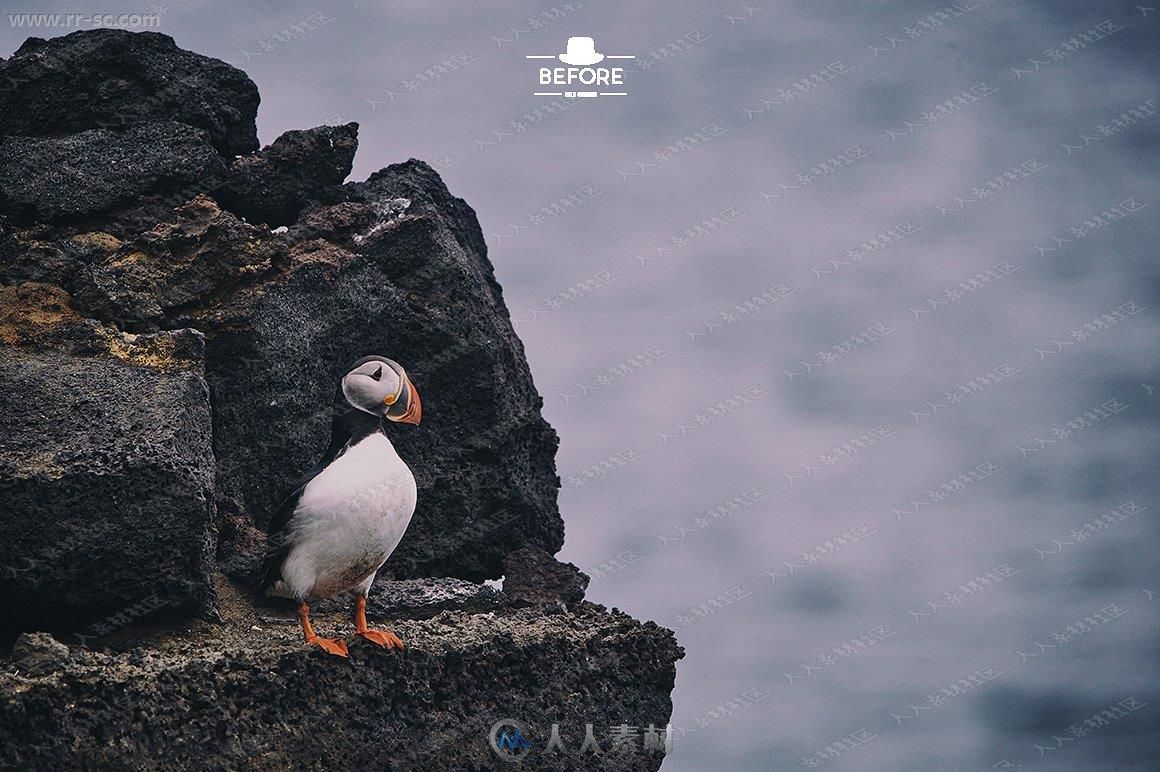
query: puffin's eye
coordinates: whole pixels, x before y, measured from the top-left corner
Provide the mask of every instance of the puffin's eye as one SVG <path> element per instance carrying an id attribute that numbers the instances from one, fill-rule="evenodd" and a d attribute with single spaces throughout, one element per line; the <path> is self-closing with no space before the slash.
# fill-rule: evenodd
<path id="1" fill-rule="evenodd" d="M 377 381 L 381 380 L 383 369 L 381 365 L 380 365 L 375 372 L 371 374 L 372 378 Z"/>

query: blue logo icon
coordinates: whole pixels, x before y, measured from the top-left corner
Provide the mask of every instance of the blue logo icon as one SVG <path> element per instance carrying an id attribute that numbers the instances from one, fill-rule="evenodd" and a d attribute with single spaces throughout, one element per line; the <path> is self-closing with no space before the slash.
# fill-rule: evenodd
<path id="1" fill-rule="evenodd" d="M 494 724 L 489 735 L 489 742 L 492 749 L 498 757 L 506 761 L 519 761 L 530 752 L 532 745 L 531 741 L 527 738 L 528 728 L 521 722 L 511 719 L 502 719 Z"/>

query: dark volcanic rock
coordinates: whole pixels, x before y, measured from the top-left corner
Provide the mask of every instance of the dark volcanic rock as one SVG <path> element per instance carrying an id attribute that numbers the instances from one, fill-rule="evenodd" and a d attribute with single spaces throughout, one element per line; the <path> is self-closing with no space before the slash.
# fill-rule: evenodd
<path id="1" fill-rule="evenodd" d="M 255 577 L 260 565 L 267 543 L 267 538 L 265 532 L 257 528 L 248 514 L 235 507 L 218 506 L 217 550 L 218 570 L 241 586 L 253 588 Z"/>
<path id="2" fill-rule="evenodd" d="M 505 604 L 503 593 L 489 586 L 452 578 L 427 578 L 423 579 L 395 580 L 376 582 L 368 599 L 368 612 L 377 617 L 386 619 L 409 618 L 428 618 L 446 610 L 467 610 L 476 613 L 497 610 Z"/>
<path id="3" fill-rule="evenodd" d="M 682 654 L 671 632 L 582 601 L 588 577 L 552 557 L 564 540 L 554 459 L 557 444 L 496 280 L 475 213 L 422 161 L 392 165 L 363 182 L 345 184 L 357 143 L 356 124 L 289 132 L 260 152 L 232 160 L 221 155 L 253 152 L 257 91 L 245 75 L 222 63 L 179 50 L 167 36 L 100 30 L 47 41 L 31 39 L 0 68 L 0 599 L 0 768 L 61 769 L 509 768 L 487 742 L 498 721 L 520 721 L 534 744 L 523 769 L 658 769 L 659 751 L 576 756 L 587 723 L 603 738 L 611 726 L 664 727 L 670 715 L 675 662 Z M 408 531 L 372 590 L 367 612 L 403 636 L 409 648 L 392 653 L 355 640 L 348 661 L 303 644 L 292 602 L 257 604 L 233 582 L 248 582 L 266 543 L 262 529 L 290 483 L 314 464 L 328 442 L 335 385 L 353 361 L 372 352 L 401 361 L 423 397 L 423 424 L 386 426 L 419 483 L 418 505 Z M 352 632 L 350 596 L 311 602 L 322 635 Z M 570 750 L 558 759 L 541 754 L 554 721 Z M 21 636 L 7 661 L 2 648 L 30 630 L 60 633 L 72 650 L 40 632 Z M 471 582 L 504 574 L 504 592 Z"/>
<path id="4" fill-rule="evenodd" d="M 83 223 L 101 216 L 122 215 L 128 222 L 119 227 L 143 229 L 177 205 L 185 202 L 223 176 L 225 165 L 202 130 L 178 123 L 153 123 L 117 133 L 103 129 L 90 130 L 63 138 L 8 137 L 0 140 L 0 211 L 17 223 Z"/>
<path id="5" fill-rule="evenodd" d="M 154 643 L 149 649 L 123 654 L 85 653 L 82 659 L 41 678 L 0 669 L 0 765 L 32 770 L 69 768 L 158 769 L 304 769 L 483 770 L 518 768 L 494 754 L 487 737 L 501 718 L 523 722 L 533 746 L 520 769 L 658 770 L 663 751 L 613 752 L 608 739 L 611 726 L 664 727 L 670 718 L 675 661 L 683 655 L 670 631 L 583 603 L 569 612 L 547 615 L 528 609 L 474 615 L 457 610 L 429 619 L 387 623 L 407 644 L 406 651 L 387 651 L 354 639 L 349 660 L 339 660 L 303 644 L 296 625 L 238 624 Z M 349 612 L 317 618 L 321 634 L 350 634 Z M 544 753 L 552 723 L 557 723 L 568 753 L 559 758 Z M 590 722 L 604 755 L 580 757 L 577 752 Z"/>
<path id="6" fill-rule="evenodd" d="M 406 618 L 426 618 L 446 610 L 468 610 L 476 613 L 499 609 L 505 601 L 501 592 L 489 586 L 452 578 L 431 578 L 377 582 L 367 603 L 374 616 L 385 619 Z"/>
<path id="7" fill-rule="evenodd" d="M 372 617 L 386 619 L 426 619 L 445 611 L 459 610 L 480 613 L 499 610 L 507 605 L 507 600 L 503 593 L 488 585 L 452 578 L 443 577 L 399 580 L 377 580 L 370 593 L 367 602 L 367 613 Z M 269 613 L 259 615 L 259 621 L 292 624 L 297 618 L 297 608 L 292 600 L 280 598 L 265 598 L 261 604 L 269 608 Z M 312 614 L 351 614 L 354 606 L 353 597 L 349 592 L 326 600 L 311 600 L 310 605 Z"/>
<path id="8" fill-rule="evenodd" d="M 534 604 L 554 603 L 558 601 L 568 604 L 579 602 L 583 599 L 590 578 L 571 563 L 562 563 L 545 551 L 537 548 L 525 548 L 508 554 L 505 558 L 503 592 L 512 602 Z"/>
<path id="9" fill-rule="evenodd" d="M 56 136 L 96 128 L 119 129 L 145 123 L 176 121 L 205 130 L 216 148 L 228 156 L 258 149 L 255 121 L 259 98 L 257 88 L 245 73 L 223 62 L 178 48 L 170 36 L 151 32 L 134 33 L 122 30 L 100 29 L 74 33 L 47 41 L 30 37 L 8 61 L 0 60 L 0 135 Z"/>
<path id="10" fill-rule="evenodd" d="M 334 387 L 351 362 L 371 352 L 395 358 L 407 368 L 423 398 L 424 412 L 420 427 L 390 425 L 391 440 L 417 476 L 420 502 L 403 542 L 386 566 L 395 577 L 447 575 L 476 580 L 500 576 L 504 555 L 526 545 L 557 551 L 564 531 L 556 503 L 555 433 L 540 415 L 541 404 L 490 265 L 473 210 L 451 194 L 428 165 L 415 161 L 389 167 L 365 182 L 345 185 L 340 193 L 376 213 L 376 222 L 365 233 L 348 236 L 349 250 L 314 235 L 344 229 L 357 209 L 340 203 L 310 211 L 319 230 L 295 232 L 291 268 L 279 276 L 238 291 L 218 305 L 203 327 L 208 332 L 207 375 L 213 390 L 215 452 L 223 506 L 245 509 L 263 525 L 289 483 L 312 466 L 327 443 Z M 340 222 L 328 226 L 327 214 L 338 215 Z"/>
<path id="11" fill-rule="evenodd" d="M 76 304 L 85 312 L 100 319 L 117 321 L 124 328 L 144 322 L 154 326 L 176 326 L 175 317 L 190 313 L 219 297 L 240 282 L 252 279 L 289 263 L 287 244 L 266 229 L 250 225 L 219 209 L 213 200 L 204 195 L 174 210 L 172 221 L 160 224 L 84 269 L 75 283 Z"/>
<path id="12" fill-rule="evenodd" d="M 425 413 L 421 427 L 391 425 L 392 438 L 419 480 L 419 506 L 406 536 L 383 575 L 399 577 L 451 576 L 474 580 L 501 576 L 505 555 L 524 546 L 554 552 L 562 545 L 563 529 L 556 502 L 555 434 L 540 415 L 541 404 L 505 305 L 473 210 L 450 193 L 432 168 L 416 160 L 386 168 L 362 183 L 339 184 L 349 172 L 358 137 L 356 124 L 286 133 L 262 152 L 239 158 L 228 171 L 202 131 L 181 123 L 161 122 L 133 126 L 121 133 L 98 128 L 61 138 L 8 137 L 0 143 L 10 154 L 0 158 L 0 283 L 51 282 L 72 294 L 71 308 L 97 321 L 77 339 L 86 340 L 104 322 L 137 333 L 192 327 L 206 335 L 206 379 L 211 389 L 218 507 L 229 532 L 218 556 L 235 576 L 251 554 L 245 518 L 262 527 L 289 483 L 313 464 L 328 440 L 332 391 L 349 363 L 373 351 L 403 361 L 424 397 Z M 207 189 L 247 216 L 289 224 L 284 233 L 244 222 L 196 189 Z M 59 334 L 51 342 L 60 354 L 76 355 L 77 341 Z M 54 46 L 31 42 L 21 56 Z M 33 338 L 44 335 L 35 325 L 25 332 Z"/>
<path id="13" fill-rule="evenodd" d="M 66 645 L 59 642 L 47 633 L 23 633 L 16 640 L 12 653 L 12 661 L 22 674 L 33 677 L 45 675 L 64 667 L 70 658 L 70 650 Z"/>
<path id="14" fill-rule="evenodd" d="M 98 262 L 112 254 L 122 243 L 120 239 L 103 232 L 86 232 L 57 240 L 46 225 L 21 230 L 13 226 L 0 236 L 0 284 L 17 284 L 27 282 L 51 283 L 72 291 L 77 271 L 84 266 Z"/>
<path id="15" fill-rule="evenodd" d="M 385 227 L 395 216 L 406 210 L 411 202 L 400 199 L 393 208 L 355 202 L 343 202 L 331 205 L 312 206 L 305 209 L 294 225 L 288 229 L 288 237 L 295 243 L 323 239 L 350 250 L 357 249 L 365 234 L 376 226 Z"/>
<path id="16" fill-rule="evenodd" d="M 305 130 L 294 130 L 284 133 L 269 146 L 257 153 L 235 159 L 229 170 L 227 183 L 215 195 L 227 208 L 251 222 L 259 222 L 275 226 L 292 224 L 307 201 L 326 187 L 341 184 L 350 173 L 358 143 L 358 123 L 349 123 L 342 126 L 326 126 Z"/>
<path id="17" fill-rule="evenodd" d="M 0 237 L 0 283 L 46 282 L 64 286 L 76 270 L 76 261 L 59 246 L 49 241 L 41 241 L 30 231 L 22 231 L 10 225 Z"/>
<path id="18" fill-rule="evenodd" d="M 4 630 L 83 630 L 87 625 L 122 626 L 149 612 L 200 609 L 211 599 L 214 469 L 210 443 L 208 394 L 202 371 L 202 337 L 192 329 L 149 336 L 128 336 L 80 319 L 68 307 L 67 294 L 42 284 L 0 288 L 0 547 L 0 597 L 4 598 Z"/>

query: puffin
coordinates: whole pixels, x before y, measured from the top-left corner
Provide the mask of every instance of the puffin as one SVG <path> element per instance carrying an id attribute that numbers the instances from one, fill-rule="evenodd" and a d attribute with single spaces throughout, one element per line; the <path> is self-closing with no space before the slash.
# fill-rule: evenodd
<path id="1" fill-rule="evenodd" d="M 418 500 L 415 477 L 395 449 L 386 432 L 387 423 L 419 425 L 422 411 L 419 393 L 400 363 L 381 356 L 367 356 L 354 363 L 338 384 L 333 403 L 333 417 L 330 443 L 321 459 L 282 500 L 269 522 L 267 548 L 259 571 L 260 589 L 266 595 L 297 600 L 299 619 L 306 642 L 340 658 L 349 656 L 345 640 L 318 636 L 310 623 L 308 598 L 328 598 L 354 589 L 356 636 L 389 649 L 404 649 L 403 641 L 390 631 L 369 629 L 366 619 L 366 599 L 376 575 L 400 542 L 408 526 Z"/>

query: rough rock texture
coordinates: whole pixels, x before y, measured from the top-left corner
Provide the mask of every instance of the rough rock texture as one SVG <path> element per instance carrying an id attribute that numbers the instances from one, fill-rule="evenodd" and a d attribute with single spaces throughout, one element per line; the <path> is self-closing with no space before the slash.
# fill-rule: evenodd
<path id="1" fill-rule="evenodd" d="M 22 633 L 17 639 L 12 651 L 11 659 L 18 671 L 25 675 L 34 677 L 46 675 L 64 668 L 71 656 L 70 649 L 64 644 L 59 642 L 47 633 Z"/>
<path id="2" fill-rule="evenodd" d="M 557 445 L 492 269 L 476 215 L 420 160 L 389 166 L 362 182 L 344 184 L 357 144 L 356 124 L 288 132 L 259 153 L 253 132 L 258 93 L 244 73 L 177 48 L 166 36 L 100 30 L 29 42 L 0 67 L 0 638 L 0 767 L 148 769 L 388 768 L 481 770 L 512 767 L 489 747 L 488 732 L 501 719 L 523 722 L 533 747 L 521 764 L 526 769 L 657 769 L 660 753 L 547 758 L 541 754 L 553 721 L 574 753 L 589 722 L 603 737 L 610 725 L 665 726 L 679 650 L 670 631 L 582 601 L 588 577 L 553 558 L 563 541 L 554 458 Z M 367 613 L 387 619 L 410 647 L 400 654 L 356 642 L 349 662 L 302 643 L 292 603 L 253 602 L 249 585 L 266 541 L 262 530 L 288 484 L 312 466 L 327 442 L 334 386 L 351 362 L 371 352 L 402 361 L 424 399 L 421 426 L 388 426 L 392 440 L 417 477 L 420 502 L 406 535 L 373 587 Z M 312 603 L 320 633 L 351 632 L 349 597 Z M 472 582 L 504 575 L 504 591 Z"/>
<path id="3" fill-rule="evenodd" d="M 505 558 L 505 575 L 502 592 L 515 603 L 539 604 L 561 602 L 567 604 L 579 602 L 583 599 L 590 577 L 579 570 L 575 565 L 558 561 L 550 554 L 540 549 L 525 548 L 508 554 Z"/>
<path id="4" fill-rule="evenodd" d="M 0 526 L 0 597 L 4 598 L 4 628 L 19 630 L 77 630 L 93 624 L 123 625 L 145 612 L 137 605 L 145 598 L 158 605 L 147 612 L 199 609 L 211 596 L 214 466 L 210 441 L 208 390 L 202 374 L 203 337 L 192 329 L 131 337 L 83 320 L 68 309 L 64 291 L 42 285 L 0 288 L 0 479 L 4 506 Z"/>
<path id="5" fill-rule="evenodd" d="M 0 135 L 54 136 L 96 128 L 118 129 L 153 122 L 176 121 L 205 130 L 216 147 L 228 156 L 258 149 L 255 121 L 259 98 L 258 89 L 245 73 L 221 61 L 178 48 L 170 36 L 150 32 L 134 33 L 122 30 L 100 29 L 74 33 L 47 41 L 31 37 L 6 61 L 0 59 Z"/>
<path id="6" fill-rule="evenodd" d="M 84 223 L 115 212 L 130 221 L 118 224 L 118 230 L 137 228 L 192 197 L 207 180 L 224 175 L 224 162 L 209 143 L 205 132 L 180 123 L 155 123 L 130 128 L 121 134 L 99 128 L 60 138 L 8 137 L 0 140 L 0 209 L 17 223 Z"/>
<path id="7" fill-rule="evenodd" d="M 431 617 L 443 611 L 454 610 L 478 613 L 498 610 L 509 605 L 507 597 L 500 591 L 491 586 L 454 578 L 442 577 L 377 582 L 367 601 L 368 615 L 383 619 L 406 618 L 415 619 Z M 260 609 L 258 617 L 260 622 L 278 621 L 288 624 L 296 619 L 297 609 L 291 600 L 279 598 L 261 598 L 255 603 Z M 353 607 L 351 597 L 344 595 L 324 600 L 312 599 L 310 606 L 312 614 L 337 612 L 349 615 Z"/>
<path id="8" fill-rule="evenodd" d="M 275 226 L 292 224 L 307 201 L 326 187 L 341 184 L 351 172 L 357 145 L 358 123 L 349 123 L 341 126 L 288 131 L 260 152 L 236 158 L 229 170 L 227 182 L 217 194 L 226 206 L 249 221 Z"/>
<path id="9" fill-rule="evenodd" d="M 241 282 L 257 278 L 289 263 L 287 244 L 261 227 L 248 225 L 227 212 L 222 212 L 211 198 L 201 195 L 172 211 L 173 219 L 158 225 L 85 267 L 75 283 L 78 307 L 93 316 L 117 321 L 124 328 L 154 329 L 197 322 L 190 316 Z"/>
<path id="10" fill-rule="evenodd" d="M 449 610 L 427 620 L 393 620 L 389 625 L 409 646 L 402 652 L 387 651 L 354 639 L 348 661 L 303 646 L 292 619 L 192 629 L 186 635 L 122 653 L 77 652 L 45 675 L 45 663 L 29 673 L 18 664 L 0 665 L 0 764 L 26 769 L 373 769 L 416 770 L 575 769 L 656 770 L 664 758 L 661 752 L 612 753 L 608 739 L 610 726 L 664 727 L 670 714 L 675 661 L 681 653 L 669 631 L 590 604 L 548 615 L 530 608 L 478 614 Z M 522 722 L 534 747 L 518 767 L 500 759 L 488 743 L 489 732 L 503 718 Z M 318 615 L 319 631 L 350 635 L 349 614 Z M 557 758 L 543 751 L 552 723 L 557 723 L 569 754 Z M 588 722 L 605 755 L 577 755 Z"/>
<path id="11" fill-rule="evenodd" d="M 432 616 L 444 610 L 465 610 L 475 612 L 497 610 L 507 603 L 503 593 L 489 586 L 452 578 L 429 578 L 380 582 L 376 585 L 374 593 L 368 600 L 369 613 L 382 619 L 405 618 L 422 618 Z"/>
<path id="12" fill-rule="evenodd" d="M 0 283 L 41 282 L 55 284 L 72 291 L 74 279 L 79 269 L 106 257 L 121 245 L 121 240 L 105 232 L 84 232 L 68 238 L 55 239 L 49 226 L 35 226 L 23 229 L 0 223 Z"/>

